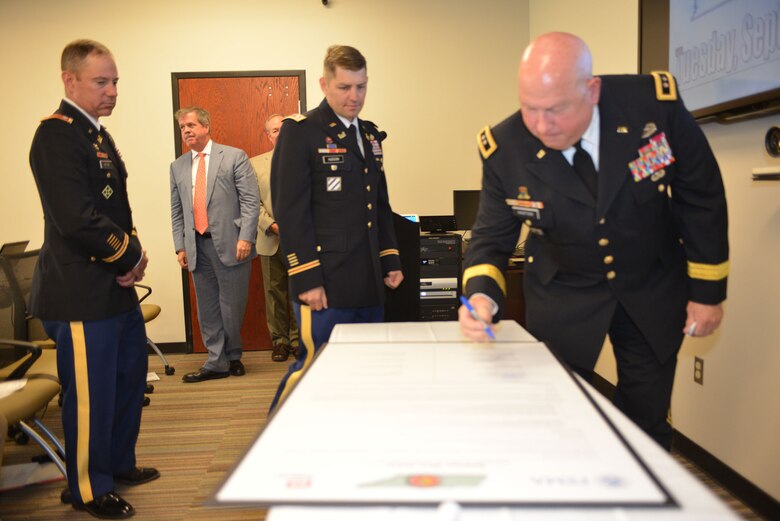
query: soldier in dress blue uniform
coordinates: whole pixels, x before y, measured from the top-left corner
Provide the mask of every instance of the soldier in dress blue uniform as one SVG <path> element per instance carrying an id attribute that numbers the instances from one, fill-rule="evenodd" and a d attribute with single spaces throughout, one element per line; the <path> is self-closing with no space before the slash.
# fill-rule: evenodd
<path id="1" fill-rule="evenodd" d="M 465 261 L 464 292 L 483 320 L 497 320 L 502 316 L 506 286 L 504 271 L 523 224 L 529 227 L 524 278 L 528 330 L 547 343 L 575 370 L 590 378 L 607 333 L 610 337 L 619 371 L 614 403 L 665 448 L 671 445 L 671 427 L 667 421 L 677 355 L 684 334 L 706 337 L 720 325 L 728 271 L 727 209 L 720 171 L 705 137 L 679 97 L 674 78 L 665 72 L 644 76 L 591 76 L 591 55 L 585 43 L 572 34 L 552 33 L 538 37 L 525 51 L 520 65 L 519 90 L 521 109 L 492 129 L 487 127 L 477 137 L 483 160 L 483 185 L 479 213 Z M 462 331 L 475 340 L 487 340 L 483 326 L 462 307 L 458 313 Z"/>
<path id="2" fill-rule="evenodd" d="M 133 284 L 143 279 L 148 260 L 134 228 L 127 193 L 127 171 L 118 150 L 98 118 L 112 114 L 117 98 L 117 68 L 109 49 L 97 42 L 81 39 L 68 44 L 62 54 L 62 75 L 66 96 L 55 113 L 40 122 L 30 150 L 30 164 L 39 191 L 45 220 L 44 241 L 33 279 L 30 301 L 31 314 L 41 319 L 48 335 L 56 342 L 58 371 L 62 389 L 62 421 L 64 426 L 68 488 L 62 493 L 63 502 L 72 502 L 73 507 L 101 518 L 120 519 L 132 516 L 135 509 L 113 490 L 116 482 L 134 486 L 160 477 L 157 469 L 136 467 L 135 446 L 140 426 L 148 362 L 145 327 Z"/>
<path id="3" fill-rule="evenodd" d="M 332 46 L 327 51 L 320 85 L 325 96 L 320 106 L 306 114 L 288 117 L 279 135 L 271 165 L 271 193 L 283 251 L 285 255 L 301 338 L 298 358 L 282 381 L 272 406 L 288 393 L 303 370 L 310 364 L 318 347 L 328 339 L 334 326 L 339 323 L 381 322 L 383 318 L 384 286 L 395 288 L 403 281 L 384 172 L 382 142 L 385 136 L 373 123 L 358 118 L 365 100 L 368 79 L 365 59 L 358 50 L 347 46 Z"/>

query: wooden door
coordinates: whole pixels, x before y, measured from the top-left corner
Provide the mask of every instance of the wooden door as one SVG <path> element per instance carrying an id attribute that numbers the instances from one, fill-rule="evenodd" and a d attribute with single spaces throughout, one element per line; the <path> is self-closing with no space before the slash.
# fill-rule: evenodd
<path id="1" fill-rule="evenodd" d="M 286 115 L 305 112 L 305 71 L 276 71 L 270 72 L 172 73 L 174 111 L 189 106 L 198 106 L 207 110 L 211 116 L 210 132 L 213 141 L 244 150 L 250 158 L 271 150 L 272 146 L 265 132 L 265 121 L 272 114 Z M 241 332 L 244 350 L 272 349 L 267 325 L 261 265 L 259 257 L 252 261 L 252 274 L 250 279 L 248 304 Z M 197 317 L 197 304 L 191 276 L 187 270 L 182 270 L 186 334 L 188 351 L 205 352 Z M 177 122 L 173 120 L 177 158 L 189 149 L 182 144 Z"/>

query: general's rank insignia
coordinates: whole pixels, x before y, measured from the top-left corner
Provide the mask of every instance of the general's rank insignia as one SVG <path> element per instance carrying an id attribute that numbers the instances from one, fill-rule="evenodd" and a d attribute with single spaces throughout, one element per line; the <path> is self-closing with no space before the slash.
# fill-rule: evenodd
<path id="1" fill-rule="evenodd" d="M 676 84 L 672 75 L 666 71 L 654 71 L 650 73 L 653 76 L 655 83 L 656 98 L 660 101 L 673 101 L 677 100 L 677 91 Z"/>
<path id="2" fill-rule="evenodd" d="M 518 194 L 517 198 L 521 200 L 530 200 L 530 197 L 528 189 L 526 186 L 520 186 L 518 189 Z"/>
<path id="3" fill-rule="evenodd" d="M 106 185 L 104 189 L 102 191 L 102 195 L 103 195 L 105 199 L 109 199 L 112 195 L 113 193 L 113 189 L 108 185 Z"/>
<path id="4" fill-rule="evenodd" d="M 332 177 L 326 177 L 326 190 L 329 192 L 340 192 L 342 189 L 342 177 L 338 176 Z"/>

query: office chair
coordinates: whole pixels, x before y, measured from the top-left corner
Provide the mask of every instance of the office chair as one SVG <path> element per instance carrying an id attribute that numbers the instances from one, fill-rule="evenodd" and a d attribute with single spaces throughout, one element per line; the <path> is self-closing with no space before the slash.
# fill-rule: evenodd
<path id="1" fill-rule="evenodd" d="M 152 291 L 151 287 L 140 284 L 135 284 L 135 287 L 144 290 L 145 292 L 139 299 L 140 305 L 145 324 L 155 319 L 161 313 L 161 307 L 154 304 L 146 304 L 142 302 L 151 295 Z M 166 375 L 173 375 L 175 372 L 175 368 L 169 365 L 167 360 L 161 351 L 151 339 L 147 336 L 147 343 L 157 354 L 161 359 L 164 365 Z"/>

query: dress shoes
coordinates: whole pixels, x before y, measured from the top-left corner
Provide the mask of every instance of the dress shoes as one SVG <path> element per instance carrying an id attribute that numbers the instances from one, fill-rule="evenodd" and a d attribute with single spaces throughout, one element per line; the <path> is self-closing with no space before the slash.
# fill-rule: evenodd
<path id="1" fill-rule="evenodd" d="M 240 360 L 234 360 L 229 362 L 229 374 L 232 376 L 242 376 L 246 374 L 245 368 L 243 364 Z"/>
<path id="2" fill-rule="evenodd" d="M 115 482 L 130 486 L 143 484 L 154 480 L 160 477 L 160 472 L 153 468 L 135 467 L 135 468 L 127 472 L 115 475 L 114 478 Z M 69 487 L 66 486 L 61 493 L 60 499 L 62 504 L 72 504 L 72 496 Z"/>
<path id="3" fill-rule="evenodd" d="M 154 468 L 136 467 L 129 471 L 114 475 L 114 481 L 124 485 L 133 486 L 143 484 L 159 478 L 160 474 L 158 470 Z"/>
<path id="4" fill-rule="evenodd" d="M 93 516 L 102 519 L 125 519 L 134 515 L 135 511 L 131 505 L 115 492 L 111 491 L 87 503 L 82 504 L 72 503 L 73 509 L 86 511 Z"/>
<path id="5" fill-rule="evenodd" d="M 217 372 L 202 368 L 196 372 L 184 375 L 182 379 L 184 383 L 193 383 L 205 381 L 215 379 L 225 378 L 230 375 L 229 371 L 221 372 Z"/>
<path id="6" fill-rule="evenodd" d="M 288 345 L 282 344 L 273 346 L 272 356 L 272 360 L 276 362 L 283 362 L 287 360 L 289 356 L 290 349 Z"/>

